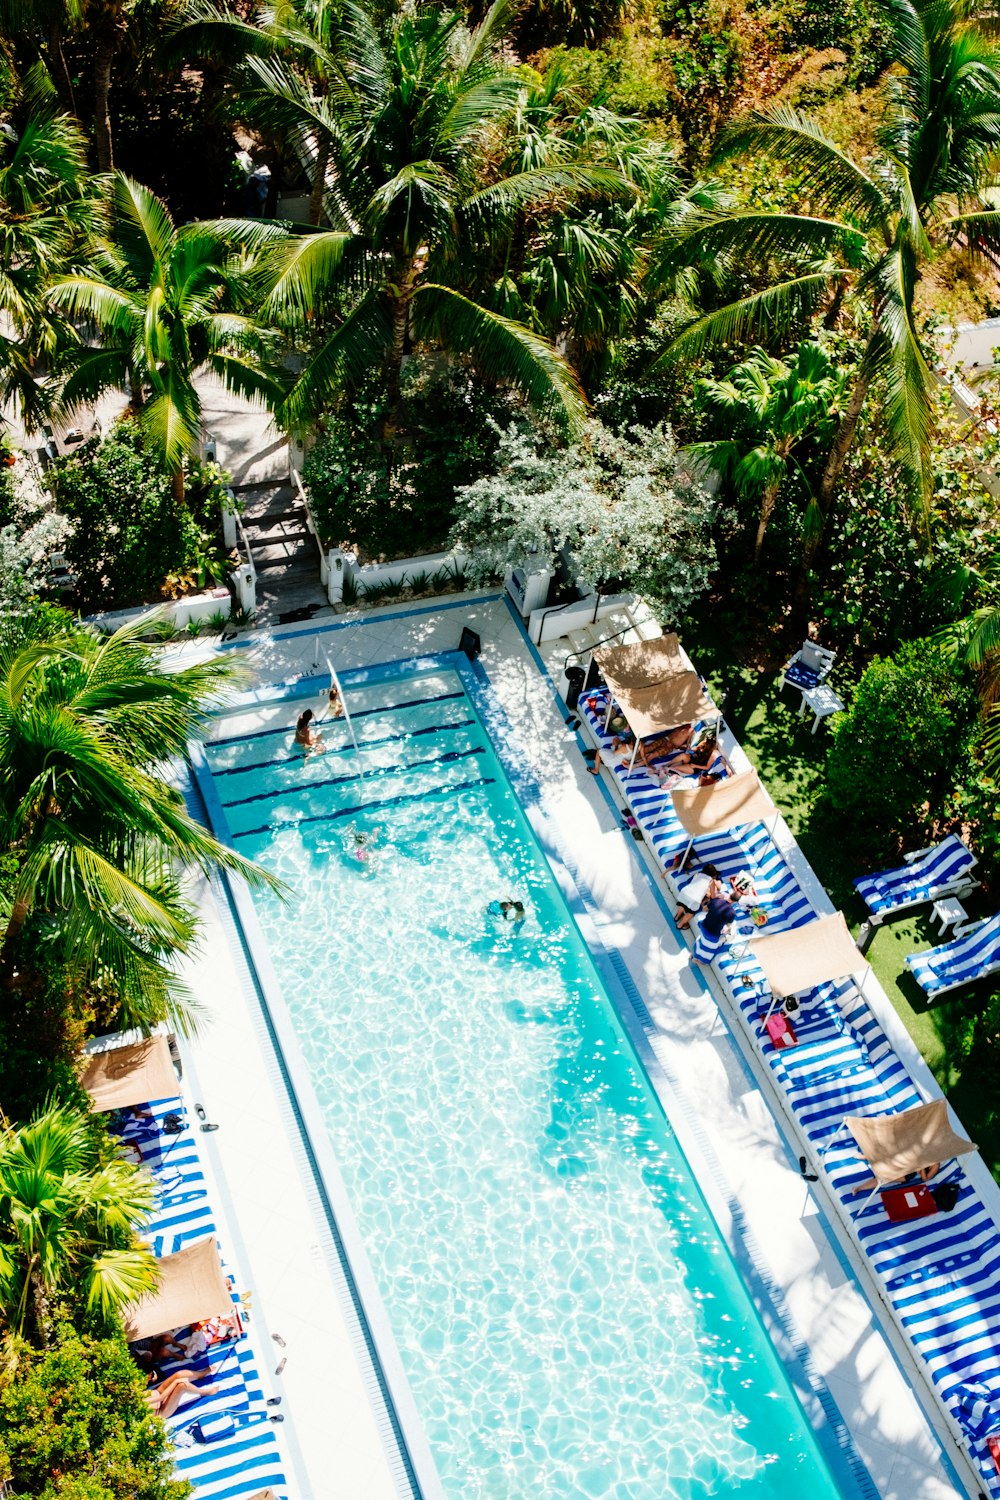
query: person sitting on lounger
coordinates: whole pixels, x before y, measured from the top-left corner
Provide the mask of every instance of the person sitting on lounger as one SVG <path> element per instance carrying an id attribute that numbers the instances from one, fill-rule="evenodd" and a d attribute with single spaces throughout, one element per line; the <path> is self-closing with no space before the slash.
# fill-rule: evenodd
<path id="1" fill-rule="evenodd" d="M 612 753 L 616 752 L 622 748 L 630 748 L 634 743 L 634 737 L 629 729 L 625 717 L 618 709 L 614 709 L 607 724 L 606 728 L 612 735 Z M 599 774 L 600 767 L 601 747 L 597 746 L 590 771 L 595 776 Z"/>
<path id="2" fill-rule="evenodd" d="M 906 1177 L 881 1182 L 873 1176 L 852 1188 L 850 1193 L 855 1194 L 893 1186 L 906 1181 Z M 941 1162 L 936 1162 L 921 1167 L 917 1173 L 911 1173 L 906 1176 L 918 1175 L 922 1183 L 926 1183 L 935 1177 L 941 1169 Z"/>
<path id="3" fill-rule="evenodd" d="M 199 1386 L 188 1372 L 181 1371 L 169 1375 L 157 1384 L 149 1387 L 145 1392 L 145 1397 L 153 1412 L 162 1418 L 168 1418 L 173 1415 L 186 1395 L 195 1395 L 200 1398 L 216 1393 L 220 1388 L 217 1384 L 203 1385 Z"/>
<path id="4" fill-rule="evenodd" d="M 690 877 L 679 893 L 678 898 L 680 904 L 675 915 L 675 920 L 679 930 L 685 930 L 689 925 L 694 915 L 705 907 L 712 898 L 723 895 L 723 888 L 719 871 L 714 865 L 709 863 Z"/>
<path id="5" fill-rule="evenodd" d="M 313 726 L 314 715 L 311 708 L 306 708 L 298 718 L 295 733 L 295 743 L 303 747 L 306 760 L 312 753 L 325 753 L 326 747 L 322 739 Z"/>

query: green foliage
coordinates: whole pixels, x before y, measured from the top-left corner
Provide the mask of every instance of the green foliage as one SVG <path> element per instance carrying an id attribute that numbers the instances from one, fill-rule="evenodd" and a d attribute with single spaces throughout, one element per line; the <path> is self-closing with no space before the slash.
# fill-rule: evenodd
<path id="1" fill-rule="evenodd" d="M 32 1337 L 43 1345 L 52 1340 L 56 1302 L 64 1300 L 80 1315 L 89 1313 L 110 1327 L 125 1307 L 153 1289 L 157 1281 L 156 1263 L 149 1246 L 139 1241 L 135 1230 L 149 1220 L 156 1191 L 151 1177 L 117 1155 L 103 1161 L 89 1107 L 51 1102 L 19 1129 L 7 1128 L 0 1139 L 0 1318 L 6 1330 L 20 1337 Z"/>
<path id="2" fill-rule="evenodd" d="M 18 859 L 7 887 L 6 928 L 0 948 L 0 991 L 12 995 L 32 982 L 32 934 L 41 932 L 88 996 L 96 990 L 118 1010 L 121 1027 L 148 1026 L 170 1014 L 178 1025 L 190 1025 L 189 1007 L 170 960 L 189 951 L 194 939 L 193 912 L 180 890 L 178 874 L 184 866 L 207 870 L 220 863 L 256 882 L 267 879 L 256 867 L 223 848 L 186 814 L 179 793 L 160 774 L 163 762 L 186 753 L 188 740 L 235 682 L 234 669 L 220 659 L 170 671 L 156 651 L 140 643 L 136 626 L 104 639 L 85 629 L 51 631 L 47 617 L 10 633 L 0 648 L 0 821 L 7 851 Z"/>
<path id="3" fill-rule="evenodd" d="M 967 756 L 959 768 L 956 786 L 948 805 L 948 816 L 967 832 L 980 860 L 980 874 L 995 888 L 1000 878 L 1000 788 L 995 777 L 984 769 L 984 727 L 981 721 L 973 735 Z"/>
<path id="4" fill-rule="evenodd" d="M 13 999 L 4 996 L 0 1004 L 0 1108 L 9 1119 L 27 1119 L 47 1098 L 53 1097 L 86 1107 L 88 1101 L 79 1083 L 75 1065 L 93 1012 L 85 996 L 77 995 L 72 975 L 46 955 L 39 941 L 30 961 L 35 981 Z M 4 904 L 19 863 L 14 855 L 5 854 L 0 857 L 0 899 Z"/>
<path id="5" fill-rule="evenodd" d="M 412 360 L 404 387 L 398 422 L 387 443 L 381 434 L 388 403 L 381 380 L 369 381 L 357 399 L 326 419 L 324 434 L 307 456 L 303 471 L 319 529 L 326 545 L 346 545 L 358 549 L 364 561 L 411 556 L 442 549 L 453 523 L 456 486 L 479 476 L 488 467 L 496 444 L 490 417 L 509 410 L 509 402 L 482 389 L 461 368 L 443 376 Z"/>
<path id="6" fill-rule="evenodd" d="M 180 1500 L 191 1494 L 190 1484 L 172 1478 L 173 1451 L 166 1429 L 152 1415 L 143 1394 L 143 1383 L 121 1335 L 100 1339 L 80 1335 L 63 1325 L 55 1348 L 23 1354 L 14 1377 L 0 1393 L 0 1475 L 12 1500 Z"/>
<path id="7" fill-rule="evenodd" d="M 905 643 L 892 658 L 875 658 L 862 676 L 849 711 L 835 718 L 833 742 L 827 757 L 827 795 L 834 809 L 842 815 L 845 841 L 861 849 L 870 848 L 883 855 L 893 844 L 927 832 L 941 813 L 957 768 L 963 761 L 973 713 L 973 696 L 968 685 L 958 680 L 936 642 L 925 640 Z"/>
<path id="8" fill-rule="evenodd" d="M 150 448 L 136 422 L 123 421 L 102 438 L 93 437 L 75 451 L 57 459 L 50 469 L 50 482 L 60 509 L 76 527 L 65 548 L 70 570 L 78 575 L 78 598 L 81 611 L 122 608 L 148 601 L 163 592 L 169 576 L 196 584 L 195 572 L 206 578 L 225 572 L 215 539 L 218 531 L 217 504 L 212 507 L 213 484 L 207 481 L 195 500 L 206 519 L 211 510 L 213 531 L 205 531 L 189 508 L 175 505 L 169 475 L 161 458 Z"/>

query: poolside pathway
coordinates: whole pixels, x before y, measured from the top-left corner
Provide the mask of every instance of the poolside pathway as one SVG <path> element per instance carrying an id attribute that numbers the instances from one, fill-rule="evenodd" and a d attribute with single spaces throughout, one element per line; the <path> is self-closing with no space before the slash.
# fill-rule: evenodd
<path id="1" fill-rule="evenodd" d="M 521 750 L 542 784 L 544 803 L 562 848 L 600 905 L 592 925 L 603 941 L 618 948 L 655 1024 L 654 1051 L 683 1107 L 681 1136 L 724 1232 L 739 1206 L 799 1331 L 845 1420 L 879 1492 L 887 1500 L 940 1500 L 963 1493 L 848 1264 L 827 1235 L 818 1201 L 809 1194 L 764 1095 L 666 917 L 661 878 L 645 847 L 627 837 L 602 787 L 587 773 L 578 736 L 566 728 L 549 678 L 542 675 L 505 603 L 494 596 L 465 596 L 445 604 L 381 610 L 352 625 L 345 616 L 315 627 L 293 626 L 233 643 L 261 685 L 313 674 L 325 651 L 343 668 L 455 648 L 463 624 L 482 635 L 484 665 L 512 723 Z M 302 1500 L 374 1500 L 407 1493 L 405 1476 L 387 1453 L 371 1376 L 335 1272 L 336 1252 L 319 1208 L 263 1019 L 248 992 L 247 976 L 230 943 L 229 921 L 205 888 L 198 894 L 207 929 L 203 952 L 186 976 L 211 1016 L 189 1054 L 204 1103 L 221 1130 L 208 1138 L 230 1224 L 242 1237 L 240 1257 L 255 1290 L 255 1317 L 284 1339 L 274 1362 L 286 1361 L 279 1379 L 299 1457 Z M 548 653 L 553 672 L 560 670 L 566 643 Z"/>

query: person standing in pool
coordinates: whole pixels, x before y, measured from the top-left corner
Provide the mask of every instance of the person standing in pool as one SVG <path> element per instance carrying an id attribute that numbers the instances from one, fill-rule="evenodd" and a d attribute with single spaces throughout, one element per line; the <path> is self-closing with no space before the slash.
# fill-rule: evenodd
<path id="1" fill-rule="evenodd" d="M 312 754 L 325 753 L 326 747 L 321 737 L 313 726 L 314 715 L 311 708 L 306 708 L 298 718 L 294 737 L 295 743 L 303 747 L 306 760 Z"/>

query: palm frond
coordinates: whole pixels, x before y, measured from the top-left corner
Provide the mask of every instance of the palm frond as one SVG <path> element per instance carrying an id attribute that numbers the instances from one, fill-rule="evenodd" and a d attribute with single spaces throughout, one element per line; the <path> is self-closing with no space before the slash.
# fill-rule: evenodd
<path id="1" fill-rule="evenodd" d="M 828 290 L 831 279 L 843 279 L 851 275 L 846 270 L 833 273 L 811 273 L 788 280 L 736 301 L 696 319 L 674 338 L 652 367 L 660 368 L 682 357 L 695 358 L 710 344 L 740 343 L 777 334 L 783 337 L 798 323 L 807 322 Z"/>
<path id="2" fill-rule="evenodd" d="M 427 282 L 418 288 L 412 302 L 414 317 L 422 335 L 438 339 L 445 347 L 471 355 L 487 379 L 507 381 L 522 391 L 538 410 L 554 409 L 561 412 L 571 433 L 579 431 L 586 416 L 586 401 L 574 372 L 549 344 L 529 329 L 477 304 L 451 288 Z"/>
<path id="3" fill-rule="evenodd" d="M 716 155 L 717 160 L 727 159 L 737 154 L 751 153 L 787 170 L 797 178 L 805 178 L 811 201 L 857 222 L 867 230 L 883 222 L 891 210 L 891 202 L 878 182 L 864 172 L 816 123 L 787 105 L 777 105 L 765 111 L 744 117 L 724 129 Z"/>
<path id="4" fill-rule="evenodd" d="M 329 405 L 332 400 L 346 388 L 356 384 L 372 369 L 384 363 L 392 342 L 392 320 L 386 297 L 379 289 L 367 293 L 314 355 L 275 414 L 278 422 L 288 429 L 298 431 Z"/>

